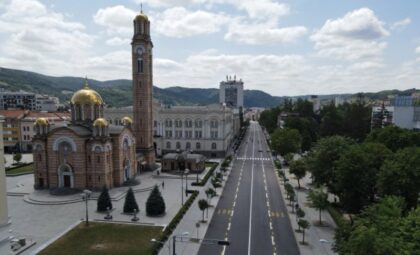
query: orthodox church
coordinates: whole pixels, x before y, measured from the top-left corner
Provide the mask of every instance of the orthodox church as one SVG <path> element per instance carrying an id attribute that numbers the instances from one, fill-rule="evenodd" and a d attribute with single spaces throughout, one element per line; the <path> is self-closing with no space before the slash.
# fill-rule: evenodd
<path id="1" fill-rule="evenodd" d="M 70 101 L 71 115 L 71 123 L 66 126 L 51 126 L 46 119 L 42 118 L 36 120 L 34 127 L 36 131 L 33 141 L 34 175 L 36 188 L 55 188 L 98 189 L 104 186 L 110 188 L 118 186 L 135 177 L 142 170 L 154 169 L 155 165 L 155 150 L 153 145 L 152 88 L 152 52 L 153 44 L 150 37 L 150 22 L 147 16 L 142 12 L 135 17 L 133 22 L 134 32 L 132 44 L 133 105 L 134 119 L 125 116 L 123 126 L 110 125 L 103 117 L 104 102 L 101 96 L 89 87 L 86 80 L 85 87 L 74 93 Z"/>

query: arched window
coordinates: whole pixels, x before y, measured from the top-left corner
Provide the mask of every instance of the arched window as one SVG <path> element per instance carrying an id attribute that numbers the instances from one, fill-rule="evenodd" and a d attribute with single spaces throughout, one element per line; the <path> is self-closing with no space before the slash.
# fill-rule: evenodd
<path id="1" fill-rule="evenodd" d="M 171 149 L 171 143 L 168 141 L 166 144 L 166 148 L 169 149 Z"/>
<path id="2" fill-rule="evenodd" d="M 165 127 L 172 127 L 172 120 L 168 119 L 166 119 L 165 122 Z"/>
<path id="3" fill-rule="evenodd" d="M 186 148 L 187 150 L 191 149 L 191 143 L 189 142 L 186 143 Z"/>
<path id="4" fill-rule="evenodd" d="M 181 145 L 179 141 L 177 142 L 176 143 L 176 149 L 181 149 Z"/>
<path id="5" fill-rule="evenodd" d="M 190 128 L 192 127 L 192 120 L 190 119 L 186 119 L 185 122 L 185 127 Z"/>
<path id="6" fill-rule="evenodd" d="M 139 73 L 143 73 L 144 69 L 143 71 L 144 65 L 143 67 L 144 63 L 143 65 L 143 60 L 142 58 L 138 58 L 137 61 L 137 72 Z"/>
<path id="7" fill-rule="evenodd" d="M 218 126 L 218 121 L 214 119 L 212 120 L 211 121 L 211 128 L 217 128 Z"/>
<path id="8" fill-rule="evenodd" d="M 179 119 L 178 118 L 175 122 L 175 127 L 179 128 L 182 127 L 182 121 Z"/>
<path id="9" fill-rule="evenodd" d="M 216 150 L 217 148 L 217 144 L 216 143 L 212 143 L 211 148 L 213 149 L 211 150 Z"/>
<path id="10" fill-rule="evenodd" d="M 201 149 L 201 143 L 197 142 L 196 144 L 196 148 L 197 150 Z"/>
<path id="11" fill-rule="evenodd" d="M 195 127 L 197 128 L 201 128 L 202 126 L 202 120 L 200 119 L 196 119 L 195 122 Z"/>

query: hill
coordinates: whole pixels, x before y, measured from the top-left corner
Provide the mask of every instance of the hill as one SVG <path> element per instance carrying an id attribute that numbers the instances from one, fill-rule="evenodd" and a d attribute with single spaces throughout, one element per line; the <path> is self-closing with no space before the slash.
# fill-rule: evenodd
<path id="1" fill-rule="evenodd" d="M 68 102 L 73 92 L 81 88 L 84 83 L 84 78 L 80 77 L 56 77 L 44 75 L 37 73 L 19 70 L 3 68 L 0 67 L 0 87 L 9 90 L 16 91 L 20 90 L 59 97 L 61 102 Z M 212 88 L 205 89 L 199 88 L 172 87 L 166 88 L 161 88 L 154 86 L 153 89 L 154 93 L 154 97 L 166 104 L 177 105 L 204 105 L 218 102 L 219 94 L 218 89 Z M 109 106 L 126 106 L 132 104 L 132 81 L 122 79 L 118 80 L 100 81 L 89 79 L 89 83 L 90 87 L 98 91 Z M 244 95 L 244 101 L 245 107 L 272 107 L 281 103 L 284 98 L 278 97 L 274 97 L 262 91 L 256 90 L 245 90 Z"/>

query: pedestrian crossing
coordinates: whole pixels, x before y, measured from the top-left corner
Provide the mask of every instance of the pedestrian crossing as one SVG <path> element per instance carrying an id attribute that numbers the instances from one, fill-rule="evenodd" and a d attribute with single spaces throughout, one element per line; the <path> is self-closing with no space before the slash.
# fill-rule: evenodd
<path id="1" fill-rule="evenodd" d="M 218 209 L 217 212 L 217 214 L 222 215 L 228 215 L 228 216 L 232 215 L 233 210 L 231 209 Z"/>
<path id="2" fill-rule="evenodd" d="M 271 159 L 271 158 L 255 157 L 239 157 L 236 159 L 241 160 L 247 160 L 262 161 L 270 161 Z"/>

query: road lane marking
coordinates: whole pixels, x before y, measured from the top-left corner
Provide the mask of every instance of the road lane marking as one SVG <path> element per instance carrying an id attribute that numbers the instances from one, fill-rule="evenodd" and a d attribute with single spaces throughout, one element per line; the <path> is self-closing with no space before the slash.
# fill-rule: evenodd
<path id="1" fill-rule="evenodd" d="M 249 222 L 249 226 L 248 245 L 248 255 L 251 255 L 251 242 L 252 224 L 252 220 L 253 194 L 253 186 L 254 180 L 253 182 L 254 174 L 254 162 L 252 162 L 251 173 L 251 178 L 250 201 L 250 209 Z M 254 127 L 253 134 L 253 140 L 252 138 L 253 144 L 253 148 L 252 150 L 253 156 L 254 158 L 255 148 L 255 142 L 254 144 L 255 136 L 255 129 Z"/>

